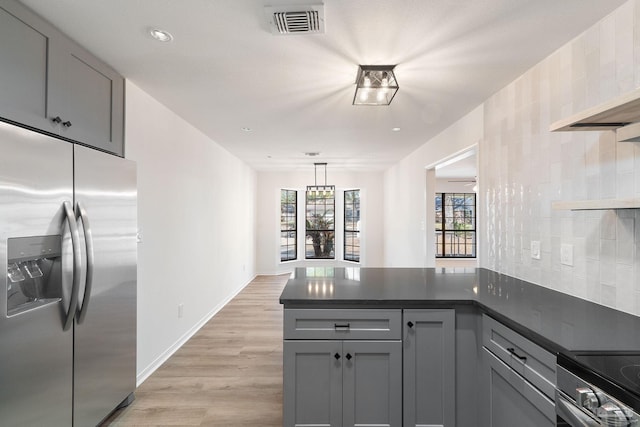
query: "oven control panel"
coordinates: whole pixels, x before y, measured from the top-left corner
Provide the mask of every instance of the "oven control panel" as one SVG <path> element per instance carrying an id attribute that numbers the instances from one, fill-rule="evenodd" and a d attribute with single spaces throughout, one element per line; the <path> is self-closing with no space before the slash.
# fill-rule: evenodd
<path id="1" fill-rule="evenodd" d="M 557 414 L 562 417 L 576 417 L 576 421 L 563 420 L 571 426 L 596 426 L 621 427 L 640 427 L 640 415 L 627 406 L 590 384 L 561 367 L 557 368 L 558 389 L 556 405 L 557 411 L 563 406 L 563 401 L 575 408 Z"/>

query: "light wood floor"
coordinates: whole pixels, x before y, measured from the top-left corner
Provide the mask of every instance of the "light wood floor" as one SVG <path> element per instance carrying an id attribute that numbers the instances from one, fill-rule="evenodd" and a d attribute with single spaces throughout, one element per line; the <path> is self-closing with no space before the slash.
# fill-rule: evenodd
<path id="1" fill-rule="evenodd" d="M 113 414 L 102 426 L 277 426 L 282 427 L 282 306 L 277 302 L 289 275 L 275 276 L 258 276 L 136 390 L 136 399 L 132 405 Z"/>

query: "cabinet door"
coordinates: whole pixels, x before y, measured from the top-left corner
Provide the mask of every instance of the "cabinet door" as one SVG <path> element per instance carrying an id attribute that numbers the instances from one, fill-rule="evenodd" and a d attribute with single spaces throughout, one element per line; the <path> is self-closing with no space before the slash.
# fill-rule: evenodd
<path id="1" fill-rule="evenodd" d="M 486 392 L 489 400 L 488 409 L 489 419 L 487 425 L 494 427 L 511 427 L 515 426 L 526 427 L 552 427 L 556 425 L 555 407 L 553 402 L 547 398 L 489 351 L 484 348 L 483 355 L 485 362 L 485 367 L 488 371 L 487 376 L 488 380 Z"/>
<path id="2" fill-rule="evenodd" d="M 37 23 L 26 20 L 15 12 L 23 10 L 18 6 L 9 3 L 0 7 L 0 75 L 0 114 L 1 118 L 36 128 L 53 131 L 54 127 L 47 119 L 47 53 L 49 37 L 37 29 Z"/>
<path id="3" fill-rule="evenodd" d="M 124 112 L 124 81 L 121 76 L 71 41 L 59 35 L 51 40 L 49 62 L 50 69 L 49 84 L 49 117 L 60 117 L 61 121 L 59 128 L 60 135 L 71 140 L 122 156 L 124 155 L 123 136 Z"/>
<path id="4" fill-rule="evenodd" d="M 404 317 L 404 427 L 426 426 L 442 426 L 451 427 L 455 426 L 455 310 L 404 310 Z"/>
<path id="5" fill-rule="evenodd" d="M 308 427 L 340 427 L 342 423 L 342 366 L 345 360 L 342 354 L 342 341 L 284 341 L 283 354 L 284 402 L 283 425 L 287 427 L 303 426 Z"/>
<path id="6" fill-rule="evenodd" d="M 363 426 L 368 425 L 381 427 L 385 426 L 394 427 L 400 427 L 402 422 L 402 341 L 343 341 L 343 427 Z"/>

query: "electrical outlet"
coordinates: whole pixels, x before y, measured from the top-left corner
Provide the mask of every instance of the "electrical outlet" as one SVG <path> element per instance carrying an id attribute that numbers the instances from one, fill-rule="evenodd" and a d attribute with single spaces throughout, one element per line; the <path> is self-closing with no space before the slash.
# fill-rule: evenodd
<path id="1" fill-rule="evenodd" d="M 178 318 L 182 318 L 184 313 L 184 307 L 182 303 L 180 304 L 178 304 Z"/>
<path id="2" fill-rule="evenodd" d="M 569 266 L 573 266 L 573 245 L 571 244 L 561 244 L 560 259 L 561 264 Z"/>
<path id="3" fill-rule="evenodd" d="M 532 240 L 530 244 L 531 252 L 531 258 L 539 260 L 541 258 L 540 249 L 540 241 L 538 241 Z"/>

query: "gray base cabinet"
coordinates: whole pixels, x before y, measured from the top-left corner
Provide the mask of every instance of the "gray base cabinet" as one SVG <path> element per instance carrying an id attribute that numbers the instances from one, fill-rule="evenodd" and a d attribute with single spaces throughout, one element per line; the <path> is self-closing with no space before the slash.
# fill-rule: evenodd
<path id="1" fill-rule="evenodd" d="M 283 349 L 283 364 L 284 368 L 283 377 L 284 392 L 283 393 L 285 405 L 283 419 L 283 426 L 316 426 L 341 427 L 342 421 L 342 341 L 285 341 Z M 336 353 L 341 358 L 335 358 Z"/>
<path id="2" fill-rule="evenodd" d="M 404 427 L 431 426 L 455 427 L 455 310 L 415 310 L 404 310 L 403 357 Z"/>
<path id="3" fill-rule="evenodd" d="M 556 426 L 554 403 L 547 398 L 521 376 L 485 348 L 483 353 L 488 376 L 488 397 L 489 403 L 487 407 L 489 416 L 488 425 L 494 427 L 552 427 Z"/>
<path id="4" fill-rule="evenodd" d="M 124 78 L 22 5 L 12 0 L 0 0 L 0 91 L 3 95 L 0 99 L 0 118 L 9 121 L 112 153 L 120 156 L 124 156 Z"/>
<path id="5" fill-rule="evenodd" d="M 454 309 L 297 309 L 291 308 L 284 311 L 284 402 L 283 423 L 285 427 L 353 427 L 357 426 L 398 427 L 404 426 L 455 427 L 455 411 L 456 315 Z"/>
<path id="6" fill-rule="evenodd" d="M 284 341 L 284 426 L 314 426 L 351 427 L 367 425 L 384 426 L 401 426 L 402 418 L 402 349 L 400 341 Z"/>
<path id="7" fill-rule="evenodd" d="M 402 354 L 401 327 L 402 311 L 397 309 L 284 309 L 284 344 L 283 351 L 284 389 L 283 398 L 284 402 L 283 423 L 284 427 L 343 427 L 367 426 L 388 427 L 402 427 Z"/>
<path id="8" fill-rule="evenodd" d="M 556 417 L 554 400 L 556 381 L 556 357 L 528 339 L 487 315 L 483 315 L 482 321 L 483 335 L 483 346 L 482 355 L 483 369 L 481 403 L 483 426 L 492 427 L 506 427 L 510 426 L 535 427 L 556 426 Z"/>
<path id="9" fill-rule="evenodd" d="M 383 427 L 401 426 L 402 420 L 402 346 L 401 341 L 346 341 L 343 345 L 344 358 L 343 363 L 343 427 L 365 426 L 369 425 Z"/>

